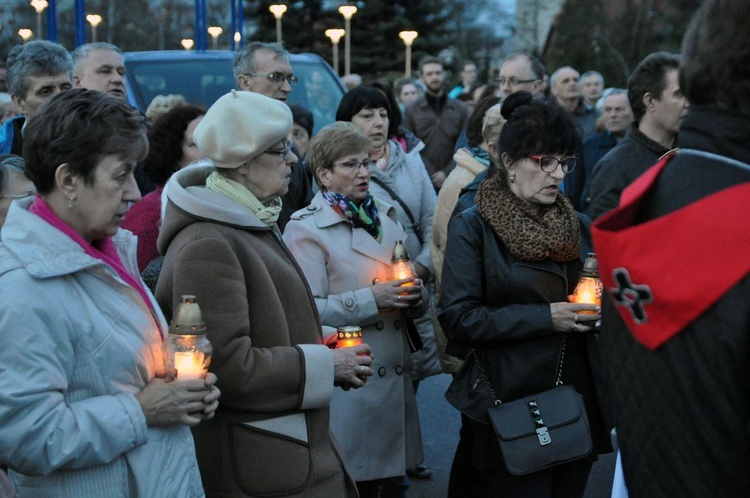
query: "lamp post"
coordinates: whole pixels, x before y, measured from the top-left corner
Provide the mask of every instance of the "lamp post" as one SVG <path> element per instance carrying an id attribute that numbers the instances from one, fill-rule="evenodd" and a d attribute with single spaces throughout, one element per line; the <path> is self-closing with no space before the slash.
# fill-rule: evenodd
<path id="1" fill-rule="evenodd" d="M 337 75 L 339 75 L 339 58 L 338 45 L 340 40 L 346 33 L 344 29 L 325 29 L 325 35 L 331 40 L 333 47 L 333 63 L 334 69 Z"/>
<path id="2" fill-rule="evenodd" d="M 404 42 L 406 46 L 405 65 L 405 76 L 409 77 L 411 74 L 411 47 L 414 40 L 418 37 L 418 32 L 414 31 L 400 31 L 399 36 Z"/>
<path id="3" fill-rule="evenodd" d="M 18 34 L 23 40 L 24 45 L 33 35 L 33 31 L 30 29 L 26 28 L 22 28 L 18 30 Z"/>
<path id="4" fill-rule="evenodd" d="M 188 51 L 192 49 L 195 43 L 193 39 L 186 38 L 181 40 L 181 44 L 184 49 Z"/>
<path id="5" fill-rule="evenodd" d="M 37 37 L 41 39 L 42 33 L 42 23 L 41 19 L 43 11 L 48 7 L 48 2 L 45 0 L 31 0 L 30 4 L 35 10 L 37 14 Z"/>
<path id="6" fill-rule="evenodd" d="M 350 49 L 351 27 L 351 18 L 357 11 L 357 7 L 352 5 L 344 5 L 339 7 L 338 11 L 342 14 L 345 20 L 345 75 L 349 75 L 351 71 L 350 58 Z"/>
<path id="7" fill-rule="evenodd" d="M 281 22 L 283 14 L 287 11 L 287 6 L 282 4 L 274 4 L 269 6 L 269 10 L 274 16 L 276 20 L 276 24 L 277 42 L 280 43 L 282 42 L 282 27 Z"/>
<path id="8" fill-rule="evenodd" d="M 211 26 L 207 28 L 207 32 L 212 36 L 213 50 L 218 50 L 218 37 L 223 33 L 223 29 L 218 26 Z"/>
<path id="9" fill-rule="evenodd" d="M 91 24 L 92 28 L 92 42 L 97 42 L 97 26 L 101 23 L 102 19 L 101 15 L 95 14 L 90 14 L 86 16 L 86 20 Z"/>

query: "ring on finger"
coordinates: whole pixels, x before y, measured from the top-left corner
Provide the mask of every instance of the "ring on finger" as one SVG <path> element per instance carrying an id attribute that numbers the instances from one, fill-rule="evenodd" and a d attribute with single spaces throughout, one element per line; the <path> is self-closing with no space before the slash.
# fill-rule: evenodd
<path id="1" fill-rule="evenodd" d="M 397 295 L 396 299 L 398 300 L 396 301 L 400 301 L 401 297 L 400 295 Z"/>
<path id="2" fill-rule="evenodd" d="M 576 324 L 579 320 L 578 316 L 576 313 L 574 316 L 574 322 L 576 322 Z"/>
<path id="3" fill-rule="evenodd" d="M 359 368 L 360 373 L 364 373 L 365 371 L 365 367 L 362 365 L 360 365 Z"/>
<path id="4" fill-rule="evenodd" d="M 578 332 L 579 331 L 578 328 L 578 324 L 577 321 L 574 325 L 574 332 Z"/>

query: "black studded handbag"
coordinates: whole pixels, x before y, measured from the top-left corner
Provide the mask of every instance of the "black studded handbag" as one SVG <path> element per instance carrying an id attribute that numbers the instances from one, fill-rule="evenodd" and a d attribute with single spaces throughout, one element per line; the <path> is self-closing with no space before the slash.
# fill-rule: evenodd
<path id="1" fill-rule="evenodd" d="M 489 388 L 494 404 L 487 410 L 500 447 L 507 471 L 515 475 L 523 475 L 550 468 L 587 457 L 593 450 L 590 428 L 582 396 L 571 386 L 561 384 L 562 370 L 566 342 L 564 337 L 562 344 L 559 364 L 554 388 L 546 391 L 509 402 L 500 401 L 490 383 L 483 366 L 476 354 L 472 351 L 480 371 L 480 377 Z"/>

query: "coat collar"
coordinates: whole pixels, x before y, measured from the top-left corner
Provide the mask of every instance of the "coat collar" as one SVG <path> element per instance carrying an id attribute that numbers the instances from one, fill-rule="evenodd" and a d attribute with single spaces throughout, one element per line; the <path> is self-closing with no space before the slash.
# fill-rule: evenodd
<path id="1" fill-rule="evenodd" d="M 376 198 L 382 227 L 381 243 L 379 242 L 362 228 L 352 228 L 352 249 L 370 258 L 391 265 L 392 250 L 397 240 L 404 240 L 406 235 L 401 227 L 397 222 L 395 208 L 382 200 Z M 322 193 L 318 192 L 310 204 L 316 208 L 314 215 L 314 220 L 317 227 L 322 229 L 330 227 L 340 223 L 350 227 L 349 223 L 331 208 L 323 198 Z"/>

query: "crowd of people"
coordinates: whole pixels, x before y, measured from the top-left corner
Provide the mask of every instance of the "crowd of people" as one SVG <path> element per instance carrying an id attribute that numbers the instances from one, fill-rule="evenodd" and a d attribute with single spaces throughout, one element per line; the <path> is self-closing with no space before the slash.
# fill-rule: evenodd
<path id="1" fill-rule="evenodd" d="M 742 496 L 750 486 L 748 363 L 750 261 L 746 261 L 750 104 L 747 94 L 748 37 L 739 0 L 705 0 L 685 35 L 681 54 L 654 52 L 637 64 L 624 88 L 608 88 L 601 73 L 564 66 L 551 72 L 532 54 L 510 53 L 482 84 L 476 62 L 465 59 L 451 88 L 442 59 L 428 56 L 419 62 L 418 78 L 369 81 L 348 77 L 348 91 L 335 109 L 309 109 L 286 102 L 296 81 L 287 51 L 279 44 L 252 42 L 236 52 L 233 65 L 236 87 L 207 108 L 176 95 L 159 96 L 144 114 L 126 103 L 124 58 L 116 45 L 92 42 L 69 52 L 51 41 L 34 41 L 12 48 L 5 63 L 7 91 L 0 137 L 0 477 L 0 497 L 405 497 L 412 479 L 431 478 L 416 396 L 421 379 L 443 373 L 453 375 L 446 397 L 462 419 L 446 493 L 450 498 L 521 497 L 583 497 L 597 455 L 618 451 L 612 496 Z M 519 473 L 492 409 L 517 400 L 529 400 L 521 426 L 537 424 L 528 437 L 544 448 L 549 427 L 554 453 L 567 443 L 557 437 L 555 418 L 532 400 L 559 385 L 577 392 L 592 447 L 585 455 Z M 186 294 L 197 300 L 213 351 L 207 374 L 188 380 L 169 370 L 164 344 L 172 317 Z M 605 291 L 601 305 L 575 301 L 574 290 L 591 252 L 597 254 Z M 360 330 L 362 339 L 344 347 L 340 333 Z M 395 258 L 408 258 L 409 273 L 395 273 Z M 336 118 L 314 134 L 314 123 L 327 114 Z"/>

